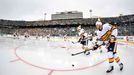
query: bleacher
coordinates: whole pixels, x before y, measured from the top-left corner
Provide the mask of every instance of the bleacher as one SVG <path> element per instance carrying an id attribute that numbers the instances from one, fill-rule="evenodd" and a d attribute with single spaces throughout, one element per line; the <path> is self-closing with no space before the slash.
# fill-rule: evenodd
<path id="1" fill-rule="evenodd" d="M 24 35 L 25 31 L 26 32 L 30 35 L 43 35 L 45 36 L 49 34 L 53 36 L 58 36 L 67 34 L 69 36 L 75 36 L 77 35 L 76 31 L 76 27 L 79 25 L 80 25 L 88 32 L 94 32 L 95 28 L 95 23 L 97 20 L 97 18 L 86 18 L 82 19 L 68 19 L 54 20 L 38 21 L 22 21 L 6 20 L 0 19 L 0 33 L 3 34 L 12 34 L 16 32 L 20 34 L 20 35 Z M 103 23 L 111 22 L 113 21 L 118 23 L 119 35 L 132 35 L 130 36 L 134 35 L 134 16 L 133 14 L 131 15 L 127 15 L 116 17 L 102 17 L 101 20 Z"/>

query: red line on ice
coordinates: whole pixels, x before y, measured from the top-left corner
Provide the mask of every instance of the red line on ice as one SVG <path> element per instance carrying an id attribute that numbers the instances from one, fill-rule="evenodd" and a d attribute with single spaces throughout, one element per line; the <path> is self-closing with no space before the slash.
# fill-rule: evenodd
<path id="1" fill-rule="evenodd" d="M 19 59 L 15 59 L 13 60 L 9 61 L 11 62 L 15 62 L 21 60 Z"/>
<path id="2" fill-rule="evenodd" d="M 44 70 L 46 70 L 50 71 L 48 75 L 51 75 L 53 73 L 51 72 L 58 71 L 62 72 L 67 71 L 76 71 L 88 69 L 99 65 L 106 61 L 108 59 L 103 60 L 100 62 L 91 66 L 81 67 L 83 68 L 70 69 L 57 69 L 47 68 L 36 65 L 33 64 L 29 62 L 25 61 L 25 59 L 22 59 L 17 53 L 18 48 L 22 47 L 21 46 L 17 46 L 19 47 L 14 48 L 14 53 L 18 59 L 26 64 L 34 67 L 37 68 Z"/>

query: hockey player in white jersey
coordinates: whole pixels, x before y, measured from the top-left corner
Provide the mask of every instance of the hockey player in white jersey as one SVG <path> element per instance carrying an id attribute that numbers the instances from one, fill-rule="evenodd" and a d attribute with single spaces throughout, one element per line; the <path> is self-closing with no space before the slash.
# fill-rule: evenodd
<path id="1" fill-rule="evenodd" d="M 78 26 L 77 29 L 78 33 L 80 37 L 78 41 L 81 45 L 82 43 L 82 49 L 86 50 L 87 47 L 89 42 L 87 41 L 92 40 L 92 38 L 89 34 L 85 32 L 85 30 L 80 27 L 82 26 Z M 91 53 L 89 51 L 85 51 L 85 54 L 88 55 Z"/>
<path id="2" fill-rule="evenodd" d="M 120 71 L 124 70 L 123 69 L 123 64 L 120 60 L 119 56 L 117 54 L 117 50 L 116 52 L 117 48 L 117 44 L 116 41 L 117 35 L 118 33 L 116 24 L 114 23 L 108 24 L 110 23 L 103 24 L 105 25 L 99 24 L 101 23 L 99 19 L 96 23 L 96 28 L 100 31 L 98 35 L 97 36 L 97 37 L 99 40 L 95 46 L 94 45 L 93 50 L 97 50 L 97 48 L 98 48 L 105 42 L 107 46 L 108 57 L 109 63 L 109 68 L 106 72 L 108 73 L 114 70 L 114 64 L 113 66 L 114 62 L 115 59 L 116 63 L 118 63 L 119 67 L 120 67 Z M 106 42 L 107 40 L 107 44 Z"/>

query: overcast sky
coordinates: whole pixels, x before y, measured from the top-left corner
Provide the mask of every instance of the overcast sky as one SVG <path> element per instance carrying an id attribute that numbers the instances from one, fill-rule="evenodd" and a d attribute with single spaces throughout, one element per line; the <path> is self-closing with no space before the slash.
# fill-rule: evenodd
<path id="1" fill-rule="evenodd" d="M 57 12 L 67 11 L 71 11 L 75 10 L 83 12 L 84 19 L 85 18 L 89 18 L 90 16 L 89 10 L 92 9 L 93 13 L 92 15 L 95 16 L 118 16 L 120 14 L 125 14 L 123 15 L 130 14 L 134 14 L 134 0 L 0 0 L 0 19 L 20 20 L 40 20 L 44 19 L 44 13 L 48 13 L 46 14 L 46 18 L 47 20 L 51 19 L 51 14 L 53 14 Z"/>

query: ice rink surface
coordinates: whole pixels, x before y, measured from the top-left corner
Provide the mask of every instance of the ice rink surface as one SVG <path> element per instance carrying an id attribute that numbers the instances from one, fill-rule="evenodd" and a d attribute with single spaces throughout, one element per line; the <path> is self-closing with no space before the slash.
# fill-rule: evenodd
<path id="1" fill-rule="evenodd" d="M 108 70 L 108 64 L 109 66 L 107 59 L 107 55 L 105 47 L 102 47 L 103 52 L 101 54 L 99 50 L 97 51 L 92 51 L 91 50 L 90 55 L 80 54 L 75 56 L 71 56 L 72 53 L 76 53 L 82 51 L 81 46 L 80 44 L 72 44 L 71 41 L 62 41 L 64 40 L 56 41 L 48 41 L 45 39 L 41 39 L 29 38 L 27 39 L 23 38 L 19 39 L 15 39 L 12 37 L 6 37 L 2 36 L 4 37 L 0 37 L 0 75 L 130 75 L 134 75 L 134 70 L 133 72 L 134 64 L 134 44 L 120 43 L 118 44 L 117 51 L 120 57 L 122 62 L 124 63 L 124 67 L 123 71 L 119 71 L 119 67 L 115 62 L 114 64 L 115 66 L 114 71 L 108 74 L 106 72 L 107 68 Z"/>

